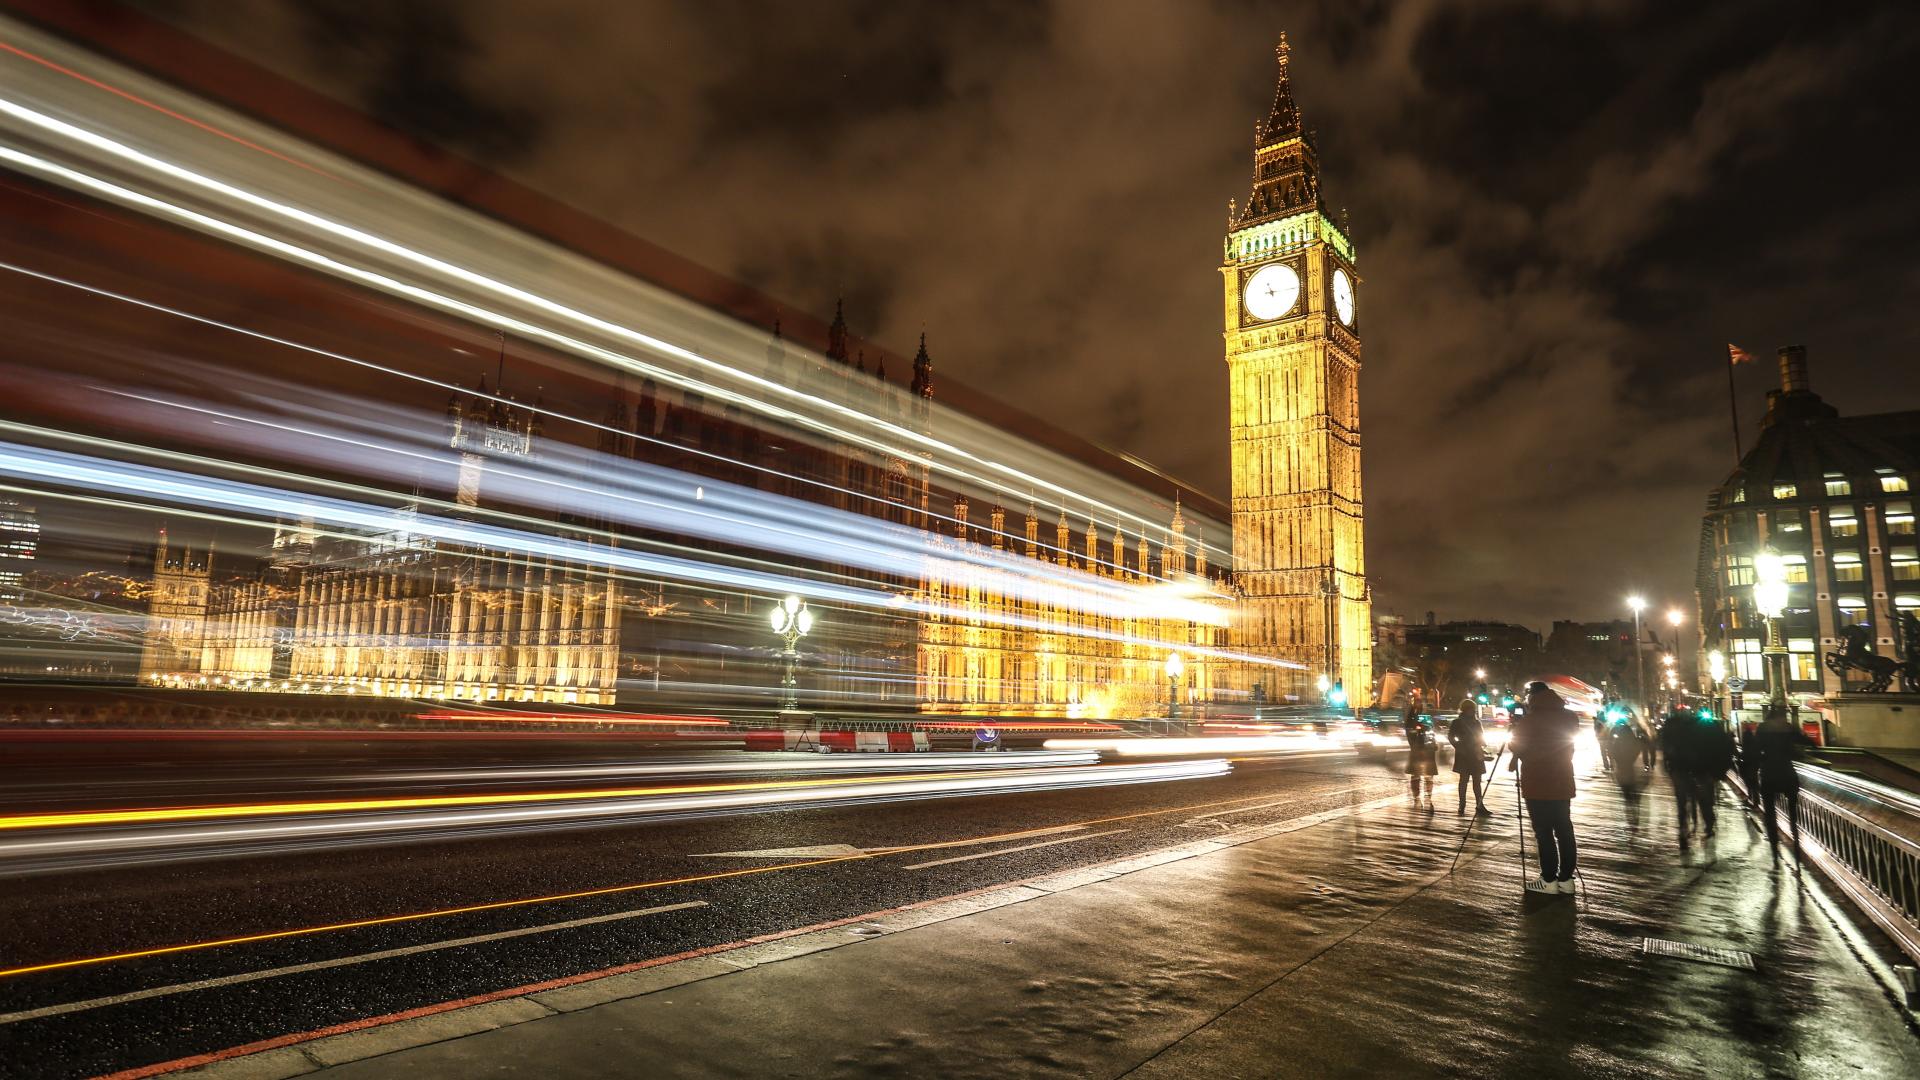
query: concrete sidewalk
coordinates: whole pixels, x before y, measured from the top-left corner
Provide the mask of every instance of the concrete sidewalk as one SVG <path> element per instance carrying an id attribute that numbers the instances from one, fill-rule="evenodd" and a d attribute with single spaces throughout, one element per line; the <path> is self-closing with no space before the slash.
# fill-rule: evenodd
<path id="1" fill-rule="evenodd" d="M 1855 932 L 1814 876 L 1771 864 L 1766 847 L 1725 799 L 1719 837 L 1683 862 L 1672 841 L 1672 802 L 1650 791 L 1636 832 L 1608 780 L 1591 776 L 1576 807 L 1584 892 L 1575 898 L 1523 895 L 1512 787 L 1504 782 L 1449 873 L 1467 827 L 1443 787 L 1438 814 L 1395 801 L 1186 845 L 1164 854 L 802 935 L 237 1058 L 200 1070 L 204 1075 L 357 1078 L 900 1076 L 1294 1077 L 1351 1076 L 1920 1076 L 1920 1039 L 1875 972 L 1877 944 Z M 1648 937 L 1751 954 L 1755 969 L 1643 952 Z"/>

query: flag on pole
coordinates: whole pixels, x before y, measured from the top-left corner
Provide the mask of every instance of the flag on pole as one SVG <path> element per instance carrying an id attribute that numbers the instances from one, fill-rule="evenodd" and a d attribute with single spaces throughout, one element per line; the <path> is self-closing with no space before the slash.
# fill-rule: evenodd
<path id="1" fill-rule="evenodd" d="M 1755 357 L 1750 352 L 1732 343 L 1728 343 L 1727 347 L 1731 365 L 1736 366 L 1746 363 L 1754 363 Z"/>

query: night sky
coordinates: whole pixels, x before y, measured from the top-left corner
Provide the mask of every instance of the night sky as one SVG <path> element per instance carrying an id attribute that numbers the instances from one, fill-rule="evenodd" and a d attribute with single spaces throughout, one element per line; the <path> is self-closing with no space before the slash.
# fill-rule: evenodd
<path id="1" fill-rule="evenodd" d="M 1248 194 L 1252 127 L 1271 101 L 1275 35 L 1290 34 L 1297 99 L 1321 146 L 1323 196 L 1350 211 L 1359 254 L 1369 558 L 1379 611 L 1522 621 L 1616 617 L 1634 588 L 1661 604 L 1688 598 L 1704 495 L 1732 466 L 1724 345 L 1737 341 L 1763 361 L 1738 373 L 1749 446 L 1779 344 L 1808 345 L 1815 389 L 1847 413 L 1920 407 L 1920 272 L 1910 111 L 1920 20 L 1910 5 L 1519 3 L 793 3 L 505 0 L 394 4 L 173 0 L 152 8 L 201 36 L 821 316 L 843 293 L 855 332 L 907 354 L 923 329 L 940 371 L 1225 495 L 1227 448 L 1218 269 L 1227 198 Z"/>

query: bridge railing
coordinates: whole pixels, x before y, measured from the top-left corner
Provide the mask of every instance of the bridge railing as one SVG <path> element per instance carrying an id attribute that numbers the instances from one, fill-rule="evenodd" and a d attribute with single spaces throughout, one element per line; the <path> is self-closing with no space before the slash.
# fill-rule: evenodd
<path id="1" fill-rule="evenodd" d="M 1803 853 L 1916 962 L 1920 965 L 1920 798 L 1891 787 L 1816 767 L 1799 766 L 1802 788 L 1798 814 Z"/>

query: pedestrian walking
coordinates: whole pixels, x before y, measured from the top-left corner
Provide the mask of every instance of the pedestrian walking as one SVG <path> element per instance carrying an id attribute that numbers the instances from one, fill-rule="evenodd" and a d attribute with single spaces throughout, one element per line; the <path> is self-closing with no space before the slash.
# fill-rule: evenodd
<path id="1" fill-rule="evenodd" d="M 1695 804 L 1697 761 L 1694 751 L 1694 733 L 1690 719 L 1676 711 L 1667 716 L 1661 726 L 1659 736 L 1660 755 L 1664 760 L 1675 803 L 1678 843 L 1682 853 L 1688 851 L 1697 816 Z"/>
<path id="2" fill-rule="evenodd" d="M 1485 769 L 1484 746 L 1484 727 L 1479 717 L 1477 704 L 1470 695 L 1463 700 L 1449 730 L 1448 739 L 1454 750 L 1454 769 L 1459 785 L 1457 814 L 1465 815 L 1468 791 L 1470 785 L 1476 806 L 1476 816 L 1488 815 L 1484 800 Z"/>
<path id="3" fill-rule="evenodd" d="M 1419 805 L 1424 792 L 1429 808 L 1434 800 L 1434 776 L 1440 772 L 1440 748 L 1434 744 L 1434 737 L 1421 718 L 1421 704 L 1418 699 L 1408 702 L 1402 723 L 1407 731 L 1407 794 L 1412 794 L 1415 805 Z"/>
<path id="4" fill-rule="evenodd" d="M 1438 770 L 1438 750 L 1431 733 L 1421 719 L 1418 699 L 1409 703 L 1402 719 L 1409 750 L 1407 770 L 1410 794 L 1417 805 L 1424 795 L 1427 804 L 1431 807 L 1433 782 Z"/>
<path id="5" fill-rule="evenodd" d="M 1644 731 L 1637 723 L 1630 720 L 1612 726 L 1603 751 L 1613 764 L 1612 773 L 1620 790 L 1630 832 L 1638 832 L 1641 826 L 1641 798 L 1649 775 L 1641 765 L 1649 744 Z"/>
<path id="6" fill-rule="evenodd" d="M 1528 882 L 1525 888 L 1536 893 L 1573 894 L 1577 852 L 1570 807 L 1576 791 L 1573 768 L 1574 745 L 1580 731 L 1580 721 L 1544 682 L 1530 683 L 1525 709 L 1512 723 L 1509 746 L 1515 760 L 1510 768 L 1519 768 L 1519 785 L 1537 843 L 1541 877 Z"/>
<path id="7" fill-rule="evenodd" d="M 1783 801 L 1790 821 L 1792 853 L 1798 860 L 1800 847 L 1798 806 L 1800 786 L 1796 765 L 1814 744 L 1799 727 L 1789 723 L 1785 711 L 1769 704 L 1762 722 L 1755 731 L 1752 742 L 1756 751 L 1762 810 L 1769 844 L 1774 860 L 1778 860 L 1778 830 L 1776 808 Z"/>
<path id="8" fill-rule="evenodd" d="M 1720 784 L 1734 764 L 1735 745 L 1731 734 L 1715 720 L 1689 711 L 1688 715 L 1695 727 L 1695 760 L 1693 800 L 1700 818 L 1705 836 L 1710 837 L 1715 834 L 1717 797 Z"/>

